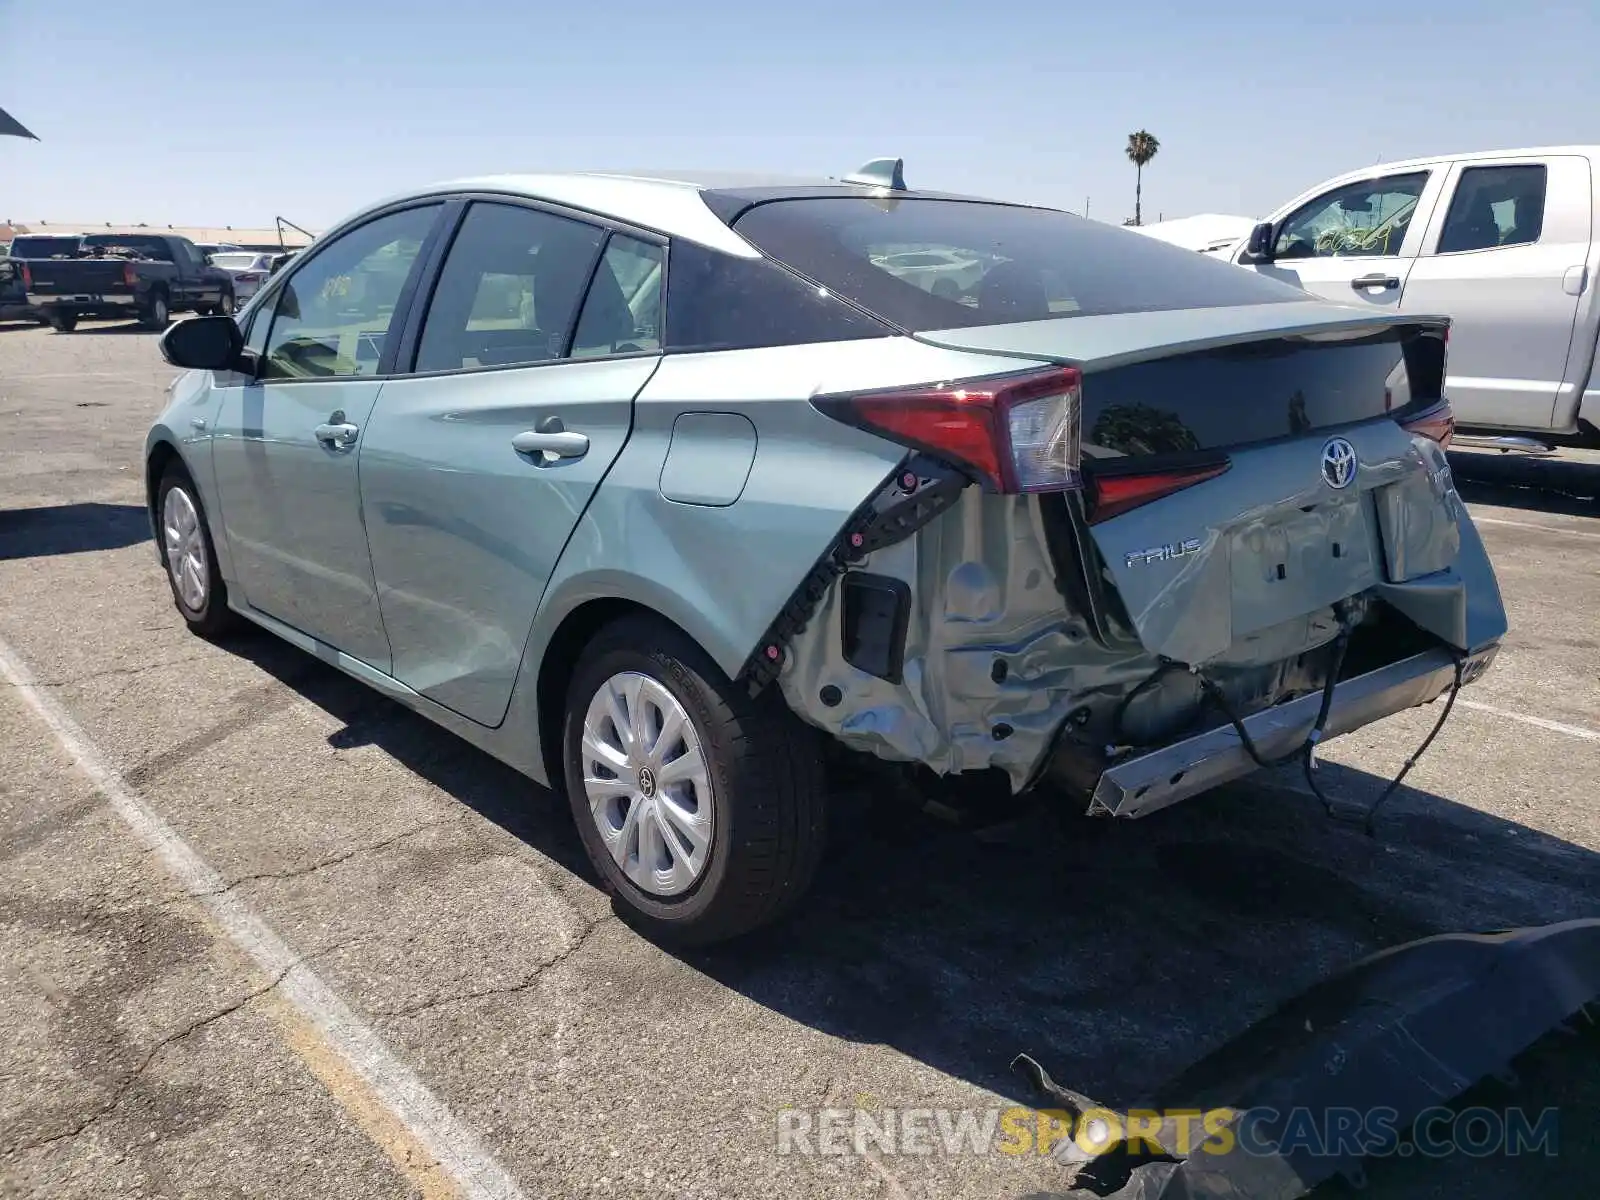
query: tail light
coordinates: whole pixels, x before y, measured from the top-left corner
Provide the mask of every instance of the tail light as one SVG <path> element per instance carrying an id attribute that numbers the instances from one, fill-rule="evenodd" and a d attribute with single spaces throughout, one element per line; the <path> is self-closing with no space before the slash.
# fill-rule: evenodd
<path id="1" fill-rule="evenodd" d="M 25 262 L 21 267 L 21 277 L 25 291 L 31 291 L 33 287 L 33 282 L 31 270 Z"/>
<path id="2" fill-rule="evenodd" d="M 1447 398 L 1417 416 L 1401 422 L 1402 426 L 1407 432 L 1430 439 L 1447 449 L 1454 434 L 1456 422 L 1450 402 Z"/>
<path id="3" fill-rule="evenodd" d="M 1203 465 L 1149 472 L 1119 472 L 1112 474 L 1097 473 L 1089 478 L 1086 508 L 1088 523 L 1093 524 L 1104 521 L 1151 502 L 1221 475 L 1230 469 L 1231 462 L 1224 460 Z"/>
<path id="4" fill-rule="evenodd" d="M 262 277 L 259 273 L 253 272 L 245 272 L 236 276 L 236 282 L 241 283 L 259 283 Z"/>
<path id="5" fill-rule="evenodd" d="M 1074 367 L 1054 367 L 1043 370 L 965 380 L 936 386 L 855 393 L 815 398 L 816 407 L 830 417 L 926 452 L 973 471 L 990 491 L 1012 494 L 1066 490 L 1080 486 L 1081 373 Z"/>
<path id="6" fill-rule="evenodd" d="M 130 287 L 136 287 L 138 279 L 137 271 L 132 259 L 124 262 L 123 273 L 123 283 Z"/>

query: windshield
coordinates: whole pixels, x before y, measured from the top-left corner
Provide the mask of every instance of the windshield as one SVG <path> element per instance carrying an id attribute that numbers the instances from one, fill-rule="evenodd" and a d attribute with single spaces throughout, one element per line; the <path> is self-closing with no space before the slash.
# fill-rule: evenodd
<path id="1" fill-rule="evenodd" d="M 211 256 L 211 262 L 219 267 L 230 270 L 247 270 L 255 268 L 261 265 L 260 256 L 249 253 L 219 253 Z"/>
<path id="2" fill-rule="evenodd" d="M 1137 234 L 1061 212 L 978 202 L 922 199 L 806 198 L 765 203 L 752 208 L 735 222 L 735 228 L 765 253 L 904 329 L 925 330 L 1091 315 L 1305 300 L 1305 294 L 1297 289 Z"/>
<path id="3" fill-rule="evenodd" d="M 16 238 L 12 243 L 11 257 L 19 259 L 44 259 L 56 257 L 71 257 L 76 255 L 81 244 L 81 239 L 76 237 L 24 236 Z"/>
<path id="4" fill-rule="evenodd" d="M 125 235 L 104 234 L 89 236 L 83 239 L 83 246 L 98 251 L 132 251 L 140 256 L 158 261 L 172 261 L 167 242 L 163 238 L 145 235 Z"/>

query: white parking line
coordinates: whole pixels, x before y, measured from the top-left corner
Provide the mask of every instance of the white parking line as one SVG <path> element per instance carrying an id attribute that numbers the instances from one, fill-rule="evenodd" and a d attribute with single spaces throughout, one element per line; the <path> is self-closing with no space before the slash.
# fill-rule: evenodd
<path id="1" fill-rule="evenodd" d="M 1600 538 L 1600 531 L 1574 529 L 1566 527 L 1480 516 L 1474 513 L 1472 517 L 1474 523 L 1480 525 L 1492 525 L 1534 530 L 1550 533 L 1587 538 Z"/>
<path id="2" fill-rule="evenodd" d="M 108 766 L 90 738 L 55 699 L 38 689 L 29 670 L 11 647 L 0 638 L 0 676 L 9 681 L 128 826 L 160 856 L 166 867 L 231 940 L 277 983 L 277 993 L 335 1055 L 370 1089 L 372 1099 L 437 1162 L 466 1200 L 526 1200 L 519 1187 L 476 1138 L 420 1080 L 270 926 L 227 888 L 224 879 Z"/>
<path id="3" fill-rule="evenodd" d="M 1583 740 L 1600 742 L 1600 732 L 1543 718 L 1523 714 L 1475 701 L 1458 698 L 1457 702 L 1459 706 L 1495 716 L 1516 721 Z"/>

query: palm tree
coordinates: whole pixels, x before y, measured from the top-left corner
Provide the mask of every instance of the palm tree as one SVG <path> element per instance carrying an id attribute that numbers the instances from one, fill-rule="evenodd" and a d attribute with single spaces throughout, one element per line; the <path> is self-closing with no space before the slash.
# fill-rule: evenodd
<path id="1" fill-rule="evenodd" d="M 1144 129 L 1128 135 L 1126 154 L 1136 167 L 1136 205 L 1133 225 L 1142 225 L 1142 168 L 1155 157 L 1161 147 L 1157 138 Z"/>

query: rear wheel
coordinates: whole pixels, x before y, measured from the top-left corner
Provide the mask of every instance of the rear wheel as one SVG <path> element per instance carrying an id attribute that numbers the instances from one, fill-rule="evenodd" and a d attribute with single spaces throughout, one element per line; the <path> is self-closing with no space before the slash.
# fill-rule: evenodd
<path id="1" fill-rule="evenodd" d="M 163 291 L 155 290 L 139 313 L 139 323 L 147 329 L 165 330 L 170 322 L 170 311 L 167 296 Z"/>
<path id="2" fill-rule="evenodd" d="M 157 495 L 161 553 L 175 604 L 193 633 L 206 638 L 216 638 L 238 627 L 241 620 L 228 606 L 226 585 L 218 571 L 215 551 L 197 489 L 187 471 L 176 461 L 165 470 Z"/>
<path id="3" fill-rule="evenodd" d="M 772 692 L 754 699 L 726 677 L 691 639 L 658 618 L 627 618 L 603 629 L 585 650 L 574 672 L 565 714 L 564 757 L 567 795 L 586 850 L 625 919 L 653 937 L 679 944 L 706 944 L 733 938 L 777 919 L 805 893 L 824 847 L 826 795 L 818 740 Z"/>
<path id="4" fill-rule="evenodd" d="M 50 312 L 44 318 L 45 322 L 56 332 L 67 333 L 74 331 L 78 323 L 78 318 L 75 313 L 65 312 Z"/>
<path id="5" fill-rule="evenodd" d="M 208 315 L 233 315 L 237 308 L 234 294 L 230 291 L 224 291 L 220 298 L 219 303 L 209 308 Z"/>

